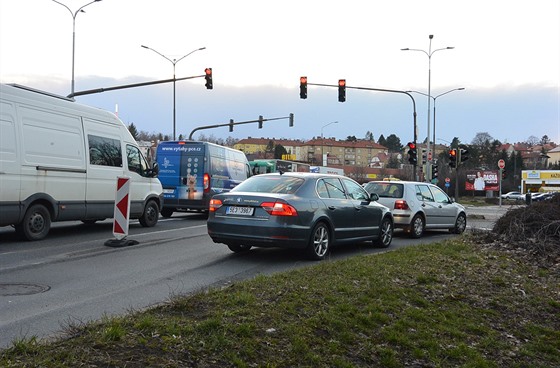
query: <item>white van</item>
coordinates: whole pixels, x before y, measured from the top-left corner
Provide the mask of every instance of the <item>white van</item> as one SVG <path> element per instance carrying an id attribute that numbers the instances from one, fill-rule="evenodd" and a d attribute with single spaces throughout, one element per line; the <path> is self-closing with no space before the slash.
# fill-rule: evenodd
<path id="1" fill-rule="evenodd" d="M 27 240 L 40 240 L 48 234 L 51 222 L 77 220 L 87 223 L 113 217 L 117 177 L 124 176 L 131 178 L 130 193 L 130 218 L 139 220 L 142 225 L 147 227 L 156 226 L 163 201 L 163 188 L 157 177 L 157 166 L 150 168 L 132 136 L 124 124 L 112 113 L 76 103 L 67 98 L 17 85 L 0 84 L 0 226 L 13 225 L 18 233 Z"/>

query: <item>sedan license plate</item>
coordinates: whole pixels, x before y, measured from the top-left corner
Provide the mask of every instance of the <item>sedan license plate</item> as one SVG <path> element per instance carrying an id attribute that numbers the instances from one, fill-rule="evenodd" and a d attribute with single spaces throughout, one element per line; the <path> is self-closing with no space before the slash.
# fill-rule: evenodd
<path id="1" fill-rule="evenodd" d="M 244 207 L 234 206 L 230 206 L 226 208 L 226 214 L 231 215 L 253 216 L 254 208 L 252 207 Z"/>

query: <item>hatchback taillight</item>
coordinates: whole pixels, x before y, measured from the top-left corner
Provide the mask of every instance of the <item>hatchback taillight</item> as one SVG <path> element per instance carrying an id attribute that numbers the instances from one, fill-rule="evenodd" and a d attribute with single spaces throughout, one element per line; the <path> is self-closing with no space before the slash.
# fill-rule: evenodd
<path id="1" fill-rule="evenodd" d="M 222 201 L 218 199 L 211 199 L 209 203 L 209 210 L 210 212 L 214 212 L 218 209 L 223 205 Z"/>
<path id="2" fill-rule="evenodd" d="M 278 202 L 264 202 L 260 205 L 265 211 L 271 215 L 276 216 L 298 216 L 297 211 L 294 207 L 286 203 Z"/>
<path id="3" fill-rule="evenodd" d="M 394 204 L 394 209 L 404 210 L 408 210 L 409 208 L 408 204 L 407 204 L 406 200 L 396 200 Z"/>

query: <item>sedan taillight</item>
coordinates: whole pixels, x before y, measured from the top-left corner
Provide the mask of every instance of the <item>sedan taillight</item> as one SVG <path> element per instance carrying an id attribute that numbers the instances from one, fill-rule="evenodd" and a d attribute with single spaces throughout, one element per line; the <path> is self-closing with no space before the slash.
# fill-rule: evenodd
<path id="1" fill-rule="evenodd" d="M 211 199 L 209 203 L 209 210 L 210 212 L 214 212 L 218 209 L 223 205 L 222 201 L 218 199 Z"/>
<path id="2" fill-rule="evenodd" d="M 394 209 L 404 210 L 408 210 L 409 208 L 408 204 L 407 204 L 406 200 L 396 200 L 394 204 Z"/>
<path id="3" fill-rule="evenodd" d="M 264 202 L 260 205 L 265 211 L 271 215 L 276 216 L 298 216 L 296 209 L 292 206 L 286 203 L 278 202 Z"/>

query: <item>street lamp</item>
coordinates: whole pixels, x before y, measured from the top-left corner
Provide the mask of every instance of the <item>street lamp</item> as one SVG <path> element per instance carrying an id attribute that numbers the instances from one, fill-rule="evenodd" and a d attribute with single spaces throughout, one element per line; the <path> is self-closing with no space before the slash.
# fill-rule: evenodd
<path id="1" fill-rule="evenodd" d="M 338 122 L 339 121 L 334 121 L 322 126 L 321 131 L 321 141 L 322 147 L 321 151 L 322 161 L 322 166 L 327 166 L 328 162 L 327 157 L 324 153 L 324 142 L 323 129 L 328 126 L 332 124 L 337 124 Z"/>
<path id="2" fill-rule="evenodd" d="M 62 3 L 55 0 L 51 0 L 54 2 L 66 8 L 70 13 L 73 19 L 73 32 L 72 55 L 72 65 L 71 96 L 73 96 L 75 91 L 75 25 L 76 17 L 79 12 L 84 12 L 83 8 L 93 3 L 103 1 L 101 0 L 95 0 L 88 3 L 84 5 L 77 10 L 73 14 L 69 7 Z"/>
<path id="3" fill-rule="evenodd" d="M 428 101 L 427 124 L 427 152 L 431 151 L 430 150 L 430 113 L 431 81 L 431 58 L 434 53 L 438 51 L 450 49 L 454 49 L 454 47 L 448 47 L 437 49 L 432 51 L 432 43 L 433 35 L 429 35 L 429 47 L 428 51 L 420 49 L 416 49 L 404 48 L 400 50 L 405 51 L 418 51 L 422 52 L 428 56 L 429 62 L 428 85 Z M 429 160 L 427 160 L 426 169 L 427 179 L 431 174 L 431 169 Z"/>
<path id="4" fill-rule="evenodd" d="M 432 152 L 432 158 L 434 159 L 436 156 L 436 99 L 442 96 L 455 91 L 463 90 L 466 88 L 462 87 L 459 88 L 452 89 L 436 96 L 430 96 L 422 92 L 416 91 L 406 91 L 408 92 L 420 94 L 429 97 L 431 97 L 433 101 L 433 140 L 434 146 Z"/>
<path id="5" fill-rule="evenodd" d="M 206 49 L 206 47 L 202 47 L 194 50 L 183 56 L 178 59 L 171 59 L 157 51 L 156 50 L 142 44 L 141 47 L 152 51 L 156 53 L 172 63 L 173 67 L 173 140 L 176 140 L 176 82 L 175 67 L 178 62 L 195 52 L 200 51 Z"/>

